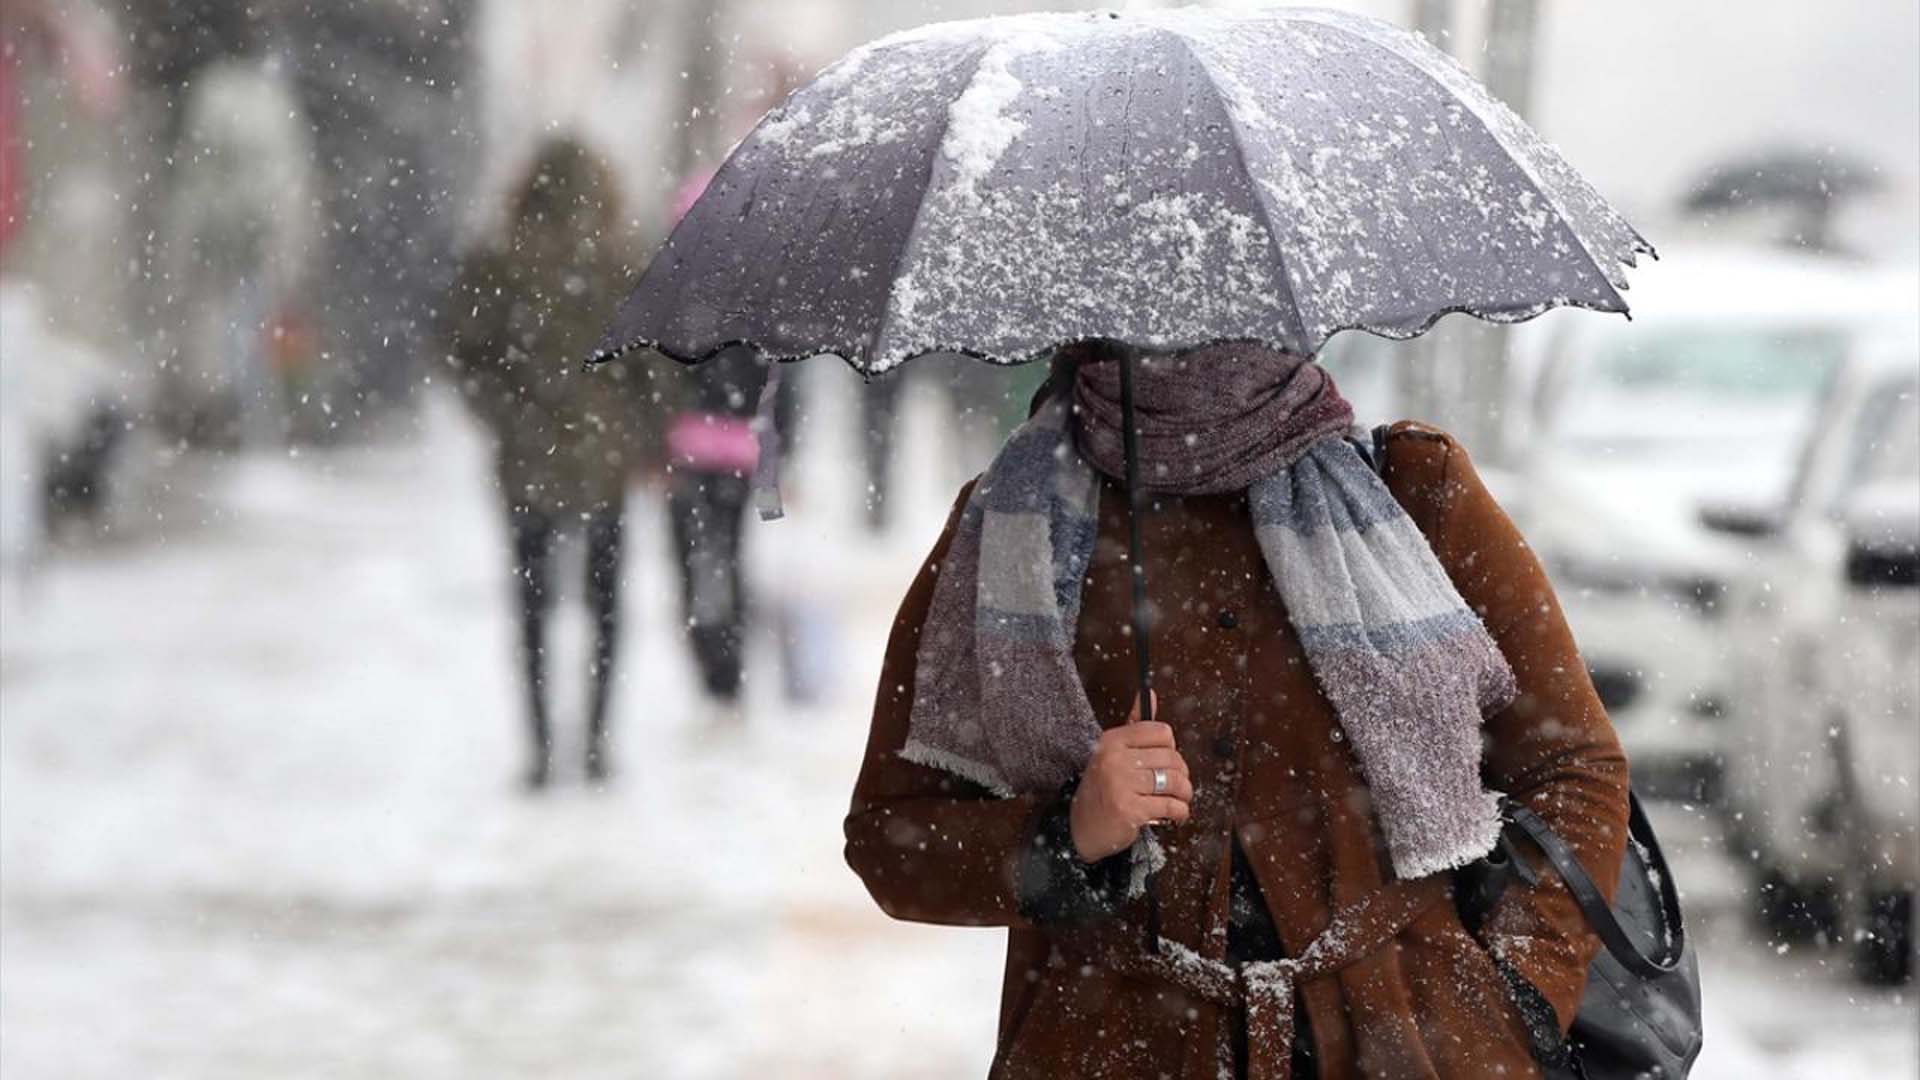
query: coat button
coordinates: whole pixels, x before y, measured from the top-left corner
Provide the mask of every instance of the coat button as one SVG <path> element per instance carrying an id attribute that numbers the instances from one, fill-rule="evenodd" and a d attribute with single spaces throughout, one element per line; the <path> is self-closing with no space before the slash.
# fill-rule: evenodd
<path id="1" fill-rule="evenodd" d="M 1238 625 L 1237 616 L 1231 610 L 1222 609 L 1217 616 L 1217 625 L 1224 630 L 1234 630 Z"/>
<path id="2" fill-rule="evenodd" d="M 1230 735 L 1220 735 L 1213 741 L 1213 751 L 1222 758 L 1232 758 L 1236 749 L 1236 742 Z"/>

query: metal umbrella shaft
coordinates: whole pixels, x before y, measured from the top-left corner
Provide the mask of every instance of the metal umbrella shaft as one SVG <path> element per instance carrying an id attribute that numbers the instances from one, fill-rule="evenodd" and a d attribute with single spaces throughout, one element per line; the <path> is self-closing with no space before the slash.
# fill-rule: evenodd
<path id="1" fill-rule="evenodd" d="M 1144 499 L 1138 475 L 1138 439 L 1134 397 L 1135 348 L 1123 347 L 1120 352 L 1122 423 L 1128 510 L 1129 565 L 1132 589 L 1132 631 L 1137 670 L 1139 713 L 1140 722 L 1151 722 L 1154 717 L 1150 652 L 1150 618 L 1140 525 Z M 1146 949 L 1156 955 L 1160 952 L 1160 911 L 1156 874 L 1146 881 L 1147 910 L 1143 936 Z"/>
<path id="2" fill-rule="evenodd" d="M 1135 350 L 1123 347 L 1120 351 L 1121 400 L 1125 466 L 1124 470 L 1129 510 L 1128 521 L 1129 565 L 1132 590 L 1132 631 L 1137 670 L 1139 714 L 1141 722 L 1153 721 L 1154 716 L 1150 651 L 1150 617 L 1140 529 L 1144 500 L 1138 476 L 1138 443 L 1134 397 L 1134 378 Z"/>

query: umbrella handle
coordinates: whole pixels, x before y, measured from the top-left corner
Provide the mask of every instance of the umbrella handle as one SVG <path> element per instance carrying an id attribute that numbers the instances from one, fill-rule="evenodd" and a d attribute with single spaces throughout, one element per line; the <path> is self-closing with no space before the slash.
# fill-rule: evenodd
<path id="1" fill-rule="evenodd" d="M 1132 592 L 1132 632 L 1137 671 L 1139 712 L 1141 722 L 1150 722 L 1154 718 L 1147 586 L 1139 524 L 1144 502 L 1138 478 L 1138 454 L 1134 390 L 1135 348 L 1124 346 L 1119 350 L 1122 420 L 1128 507 L 1129 564 Z"/>

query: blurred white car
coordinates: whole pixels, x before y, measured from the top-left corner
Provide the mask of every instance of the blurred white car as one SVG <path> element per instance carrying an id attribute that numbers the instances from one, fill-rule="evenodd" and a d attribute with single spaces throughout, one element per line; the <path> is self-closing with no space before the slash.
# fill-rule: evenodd
<path id="1" fill-rule="evenodd" d="M 1730 702 L 1736 732 L 1727 749 L 1725 802 L 1737 841 L 1759 881 L 1760 913 L 1774 931 L 1799 937 L 1820 930 L 1856 945 L 1862 973 L 1879 981 L 1904 981 L 1912 972 L 1914 894 L 1920 867 L 1920 587 L 1916 587 L 1915 545 L 1920 545 L 1920 334 L 1908 333 L 1869 347 L 1840 376 L 1798 474 L 1794 505 L 1753 538 L 1751 564 L 1729 587 L 1726 602 L 1734 650 Z"/>
<path id="2" fill-rule="evenodd" d="M 1636 274 L 1631 296 L 1634 318 L 1562 320 L 1537 345 L 1532 435 L 1514 455 L 1523 528 L 1550 571 L 1597 688 L 1632 758 L 1637 785 L 1646 793 L 1708 802 L 1718 797 L 1729 725 L 1747 722 L 1731 709 L 1729 592 L 1783 521 L 1823 498 L 1803 464 L 1829 433 L 1822 423 L 1873 339 L 1914 322 L 1920 283 L 1913 275 L 1767 251 L 1680 251 Z"/>

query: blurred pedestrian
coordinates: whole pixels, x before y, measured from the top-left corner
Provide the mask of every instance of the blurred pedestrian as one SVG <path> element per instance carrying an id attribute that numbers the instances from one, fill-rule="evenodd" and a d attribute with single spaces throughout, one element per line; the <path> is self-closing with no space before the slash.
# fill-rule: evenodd
<path id="1" fill-rule="evenodd" d="M 768 375 L 766 363 L 750 348 L 736 346 L 724 350 L 702 366 L 683 372 L 685 409 L 674 420 L 667 439 L 671 471 L 669 502 L 677 559 L 681 574 L 683 611 L 690 646 L 706 693 L 720 722 L 738 722 L 744 679 L 744 650 L 752 604 L 743 571 L 745 522 L 760 447 L 752 422 Z M 791 400 L 790 380 L 780 392 L 775 422 L 785 431 L 793 426 L 782 417 Z"/>
<path id="2" fill-rule="evenodd" d="M 743 570 L 746 516 L 761 445 L 752 425 L 770 371 L 753 349 L 737 345 L 720 351 L 712 360 L 676 375 L 683 410 L 676 415 L 666 437 L 670 465 L 669 506 L 687 638 L 715 724 L 739 724 L 745 676 L 744 648 L 752 611 L 750 589 Z M 775 390 L 773 421 L 791 453 L 798 403 L 796 380 L 786 379 Z M 710 168 L 692 174 L 675 193 L 672 209 L 676 221 L 699 198 L 714 175 Z"/>
<path id="3" fill-rule="evenodd" d="M 190 444 L 218 447 L 283 443 L 289 431 L 290 403 L 272 365 L 270 330 L 282 313 L 300 310 L 310 274 L 308 255 L 315 230 L 311 217 L 311 147 L 290 86 L 271 66 L 257 62 L 220 61 L 200 68 L 185 102 L 186 117 L 164 218 L 162 267 L 179 307 L 170 362 L 159 373 L 157 409 Z"/>
<path id="4" fill-rule="evenodd" d="M 625 491 L 630 474 L 656 457 L 658 401 L 648 365 L 611 365 L 588 373 L 582 366 L 612 314 L 630 271 L 620 230 L 614 178 L 604 161 L 575 140 L 558 138 L 544 146 L 514 199 L 509 231 L 503 242 L 463 260 L 448 316 L 449 358 L 461 375 L 464 397 L 495 438 L 498 491 L 507 516 L 519 605 L 531 752 L 525 782 L 536 790 L 550 782 L 553 744 L 545 677 L 546 619 L 550 605 L 554 544 L 561 534 L 577 528 L 585 533 L 587 598 L 595 623 L 585 762 L 588 779 L 602 782 L 610 775 L 608 707 L 619 636 L 619 595 Z"/>

